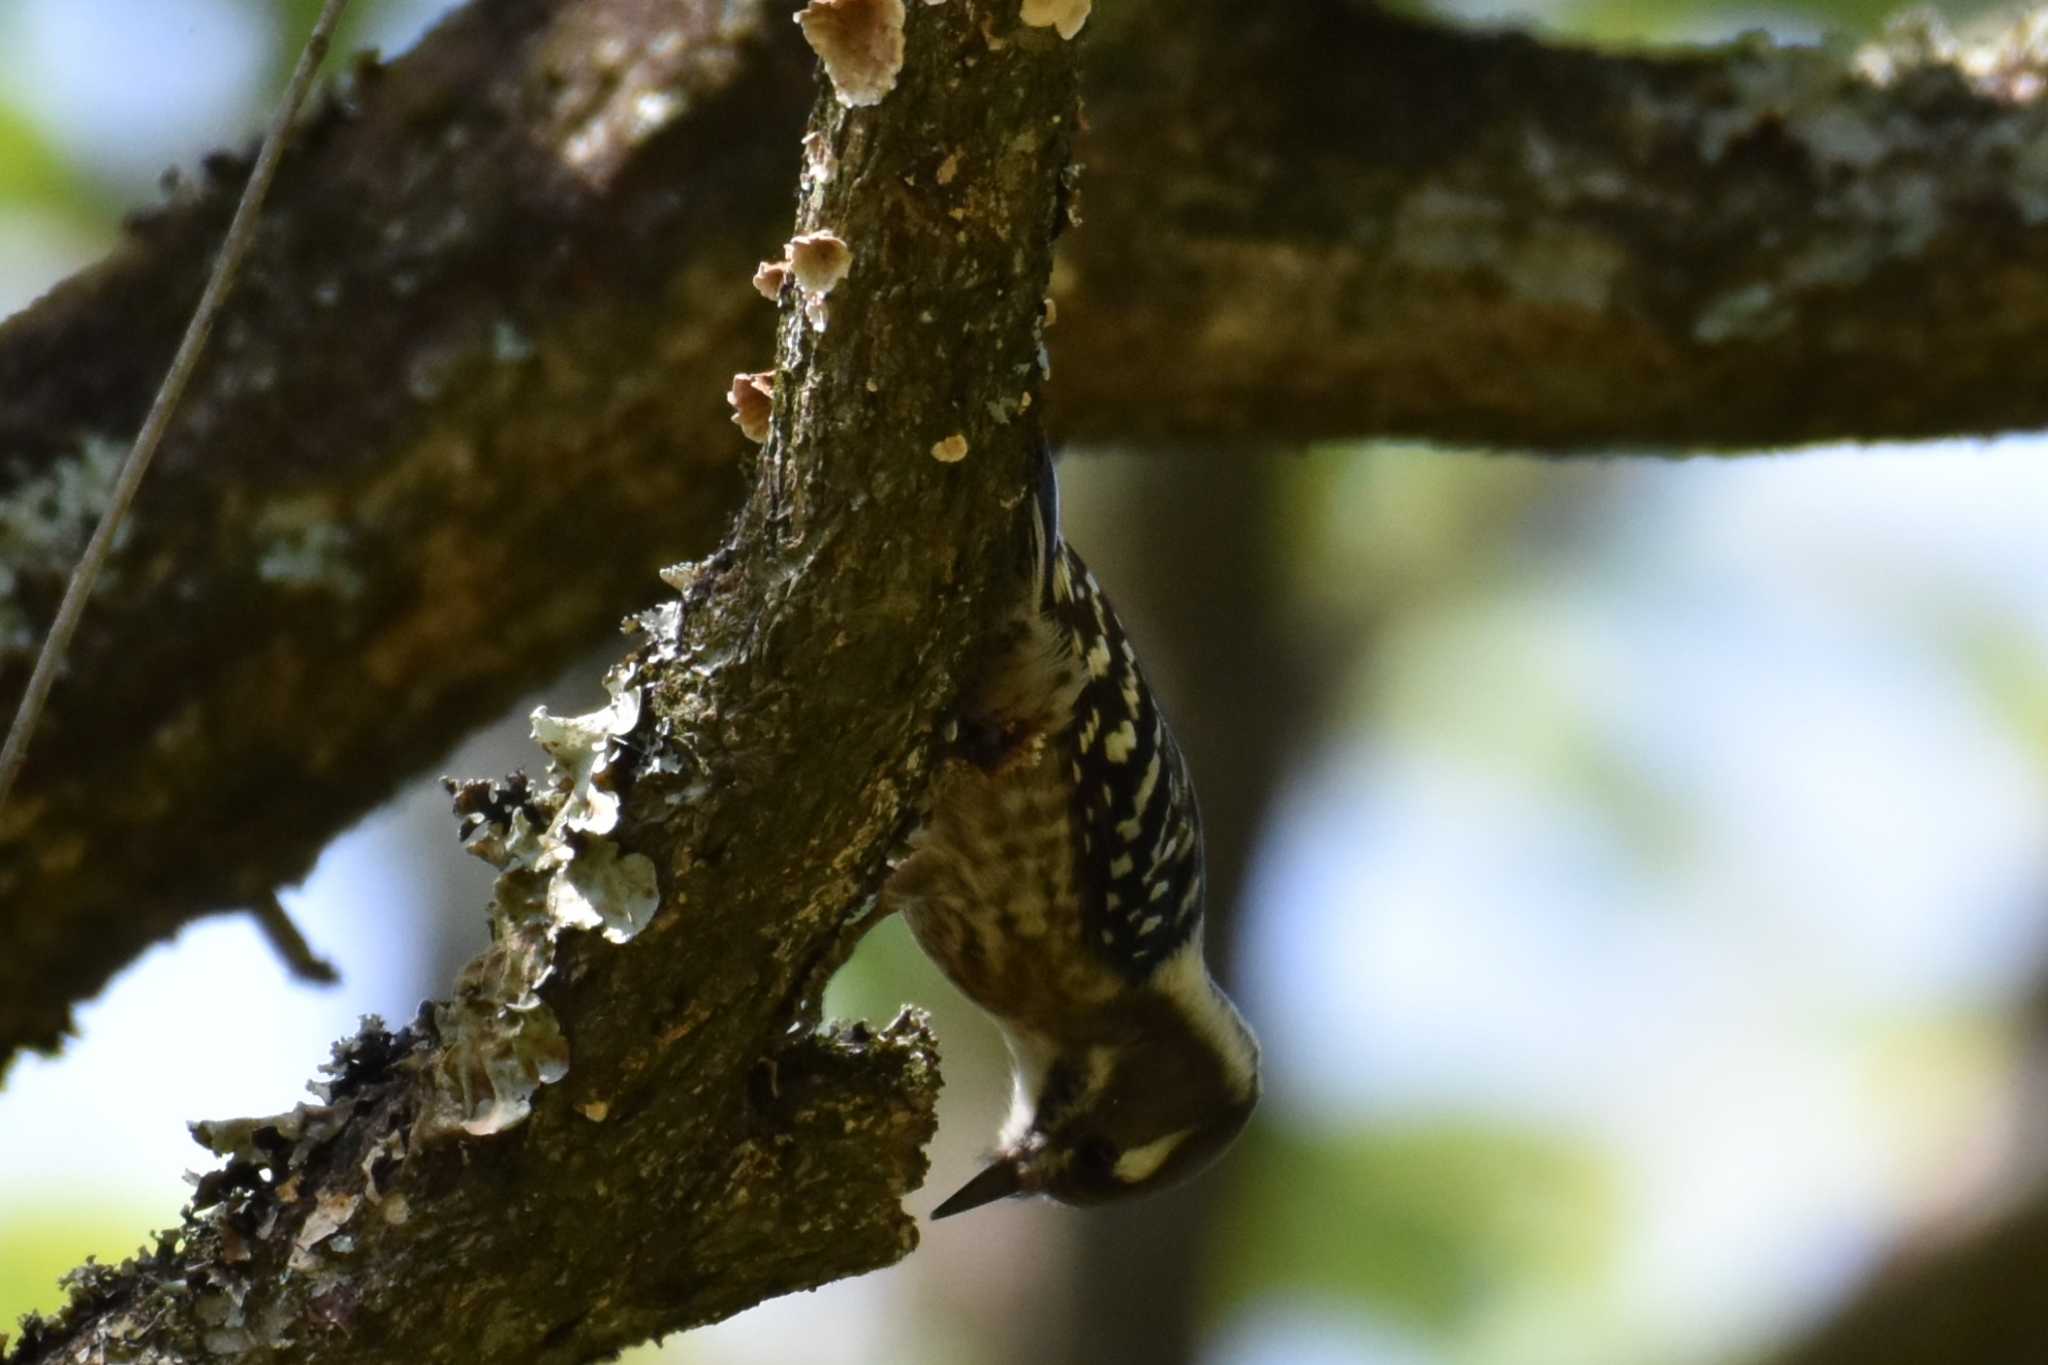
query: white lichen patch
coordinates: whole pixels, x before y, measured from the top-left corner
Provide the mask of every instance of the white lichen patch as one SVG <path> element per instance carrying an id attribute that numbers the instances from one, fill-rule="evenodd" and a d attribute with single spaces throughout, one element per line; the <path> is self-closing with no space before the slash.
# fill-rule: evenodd
<path id="1" fill-rule="evenodd" d="M 39 623 L 31 621 L 14 599 L 21 573 L 67 578 L 105 508 L 117 471 L 128 450 L 126 443 L 99 436 L 87 436 L 74 453 L 58 457 L 45 468 L 0 495 L 0 655 L 34 650 L 39 638 Z M 115 533 L 117 550 L 125 538 L 125 530 Z"/>
<path id="2" fill-rule="evenodd" d="M 955 433 L 946 437 L 932 446 L 930 452 L 932 458 L 942 463 L 951 464 L 963 460 L 969 452 L 969 443 L 963 434 Z"/>
<path id="3" fill-rule="evenodd" d="M 641 692 L 616 672 L 606 680 L 613 700 L 605 707 L 582 716 L 559 718 L 538 707 L 532 718 L 534 737 L 554 760 L 565 789 L 531 869 L 547 876 L 544 909 L 555 926 L 601 930 L 609 941 L 621 944 L 639 933 L 659 907 L 658 880 L 653 860 L 639 854 L 624 854 L 606 837 L 618 827 L 621 801 L 613 783 L 614 767 L 625 752 L 616 741 L 640 724 Z"/>
<path id="4" fill-rule="evenodd" d="M 500 318 L 493 324 L 491 342 L 491 356 L 494 361 L 501 364 L 517 364 L 532 358 L 536 349 L 533 340 L 511 318 Z"/>
<path id="5" fill-rule="evenodd" d="M 330 1191 L 317 1196 L 313 1210 L 307 1216 L 294 1240 L 288 1264 L 292 1270 L 304 1271 L 314 1268 L 320 1263 L 314 1248 L 332 1237 L 348 1224 L 361 1202 L 361 1196 L 350 1192 Z"/>
<path id="6" fill-rule="evenodd" d="M 305 523 L 274 532 L 263 547 L 257 562 L 257 575 L 262 581 L 290 589 L 325 593 L 342 601 L 359 597 L 366 585 L 366 578 L 353 562 L 352 539 L 346 526 L 326 520 Z"/>
<path id="7" fill-rule="evenodd" d="M 524 1120 L 537 1090 L 566 1076 L 571 1058 L 558 1021 L 539 993 L 553 974 L 558 937 L 571 929 L 596 930 L 613 943 L 625 943 L 647 925 L 660 907 L 658 870 L 651 857 L 621 849 L 611 837 L 622 817 L 617 779 L 634 765 L 625 740 L 643 721 L 643 693 L 631 665 L 622 665 L 606 678 L 610 703 L 588 714 L 558 718 L 542 707 L 532 714 L 533 735 L 553 760 L 544 784 L 518 776 L 500 782 L 452 784 L 466 847 L 500 869 L 491 904 L 492 943 L 462 970 L 452 999 L 434 1005 L 428 1095 L 412 1133 L 415 1141 L 499 1132 Z M 638 766 L 642 773 L 676 771 L 651 758 Z"/>
<path id="8" fill-rule="evenodd" d="M 567 1075 L 570 1051 L 553 1013 L 542 1006 L 528 1011 L 489 1010 L 457 1002 L 442 1002 L 434 1007 L 435 1027 L 442 1047 L 434 1070 L 435 1082 L 414 1128 L 416 1140 L 425 1141 L 458 1132 L 485 1137 L 518 1125 L 531 1111 L 532 1097 L 542 1085 L 555 1083 Z"/>
<path id="9" fill-rule="evenodd" d="M 324 1104 L 316 1105 L 299 1102 L 290 1112 L 266 1116 L 190 1122 L 187 1128 L 196 1143 L 219 1156 L 258 1165 L 269 1159 L 269 1148 L 281 1143 L 300 1150 L 321 1146 L 341 1131 L 347 1120 L 346 1108 Z"/>
<path id="10" fill-rule="evenodd" d="M 1400 263 L 1420 270 L 1461 270 L 1493 265 L 1502 253 L 1509 224 L 1507 209 L 1494 197 L 1427 182 L 1402 200 L 1395 214 L 1390 256 Z"/>
<path id="11" fill-rule="evenodd" d="M 792 238 L 786 245 L 786 257 L 799 286 L 808 295 L 823 299 L 849 274 L 853 258 L 852 250 L 845 241 L 829 230 L 818 230 Z"/>
<path id="12" fill-rule="evenodd" d="M 773 407 L 775 371 L 735 374 L 726 399 L 733 409 L 732 420 L 747 439 L 757 444 L 764 443 L 769 436 Z"/>
<path id="13" fill-rule="evenodd" d="M 1407 196 L 1395 211 L 1389 257 L 1413 269 L 1430 273 L 1483 272 L 1504 283 L 1521 302 L 1599 312 L 1606 308 L 1615 285 L 1629 262 L 1628 252 L 1596 230 L 1555 223 L 1524 224 L 1516 220 L 1495 196 L 1432 183 Z M 1269 267 L 1284 279 L 1284 261 L 1273 260 Z"/>
<path id="14" fill-rule="evenodd" d="M 628 734 L 638 725 L 641 714 L 641 696 L 638 687 L 624 686 L 615 675 L 606 681 L 612 699 L 604 708 L 578 716 L 556 717 L 544 707 L 536 708 L 531 717 L 532 735 L 568 779 L 568 790 L 549 833 L 565 830 L 600 835 L 608 834 L 617 826 L 618 798 L 608 779 L 615 754 L 614 737 Z"/>
<path id="15" fill-rule="evenodd" d="M 1708 162 L 1718 162 L 1733 149 L 1762 134 L 1787 137 L 1822 168 L 1865 173 L 1892 155 L 1924 149 L 1924 130 L 1853 83 L 1844 81 L 1834 66 L 1767 49 L 1756 55 L 1731 61 L 1726 70 L 1730 88 L 1727 104 L 1696 116 L 1698 150 Z M 1690 109 L 1678 113 L 1681 118 L 1695 119 Z"/>
<path id="16" fill-rule="evenodd" d="M 1863 172 L 1875 166 L 1900 147 L 1896 139 L 1905 132 L 1903 128 L 1882 123 L 1870 111 L 1840 103 L 1836 103 L 1802 112 L 1788 124 L 1788 131 L 1804 142 L 1820 162 Z"/>
<path id="17" fill-rule="evenodd" d="M 1694 333 L 1702 339 L 1757 335 L 1784 325 L 1804 288 L 1857 286 L 1894 262 L 1922 258 L 1946 233 L 2002 200 L 2028 223 L 2048 221 L 2048 156 L 2039 155 L 2041 110 L 2031 101 L 2048 86 L 2048 26 L 2037 15 L 1989 29 L 1981 37 L 1961 41 L 1923 12 L 1844 62 L 1832 54 L 1757 45 L 1732 55 L 1725 67 L 1726 97 L 1703 111 L 1692 100 L 1637 97 L 1644 146 L 1688 137 L 1703 160 L 1717 162 L 1760 140 L 1775 150 L 1790 149 L 1807 159 L 1815 189 L 1808 227 L 1791 231 L 1758 261 L 1770 273 L 1771 305 L 1760 307 L 1757 282 L 1745 281 L 1702 309 Z M 1954 119 L 1944 112 L 1972 95 L 2012 104 L 2007 111 Z"/>
<path id="18" fill-rule="evenodd" d="M 380 1203 L 385 1196 L 379 1186 L 379 1167 L 396 1164 L 405 1155 L 402 1139 L 398 1132 L 387 1132 L 368 1147 L 358 1165 L 364 1179 L 364 1198 L 373 1205 Z"/>
<path id="19" fill-rule="evenodd" d="M 608 839 L 585 840 L 573 858 L 550 879 L 547 898 L 548 913 L 557 923 L 567 926 L 599 930 L 609 942 L 625 943 L 635 936 L 650 922 L 659 905 L 658 880 L 653 860 L 639 853 L 622 854 Z"/>
<path id="20" fill-rule="evenodd" d="M 1692 330 L 1694 339 L 1704 345 L 1717 345 L 1733 341 L 1761 339 L 1791 324 L 1793 313 L 1781 305 L 1776 293 L 1770 285 L 1759 282 L 1738 287 L 1712 298 L 1696 317 Z"/>
<path id="21" fill-rule="evenodd" d="M 1023 0 L 1021 14 L 1022 23 L 1036 27 L 1053 27 L 1062 39 L 1072 39 L 1079 33 L 1089 17 L 1092 9 L 1092 0 Z"/>
<path id="22" fill-rule="evenodd" d="M 703 563 L 696 561 L 680 561 L 657 570 L 657 575 L 663 583 L 679 593 L 687 593 L 704 573 Z"/>
<path id="23" fill-rule="evenodd" d="M 525 808 L 512 810 L 503 824 L 482 820 L 466 822 L 462 838 L 464 849 L 501 871 L 532 868 L 544 850 L 543 831 L 535 826 Z"/>
<path id="24" fill-rule="evenodd" d="M 904 61 L 904 0 L 812 0 L 795 17 L 806 39 L 823 64 L 838 102 L 849 107 L 873 106 L 894 90 Z"/>
<path id="25" fill-rule="evenodd" d="M 1959 35 L 1951 29 L 1938 11 L 1923 6 L 1908 10 L 1888 24 L 1884 34 L 1857 51 L 1851 69 L 1872 84 L 1885 88 L 1931 67 L 1947 68 L 1962 76 L 1979 96 L 2014 104 L 2031 103 L 2048 90 L 2048 12 L 2036 7 L 2014 13 L 2009 9 L 1994 11 L 1992 17 Z"/>

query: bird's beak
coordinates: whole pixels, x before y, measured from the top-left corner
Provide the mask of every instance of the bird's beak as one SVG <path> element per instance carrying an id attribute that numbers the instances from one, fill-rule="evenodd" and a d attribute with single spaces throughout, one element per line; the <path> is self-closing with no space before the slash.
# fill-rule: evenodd
<path id="1" fill-rule="evenodd" d="M 953 1195 L 941 1203 L 932 1213 L 933 1220 L 947 1218 L 1023 1192 L 1024 1182 L 1022 1165 L 1011 1157 L 998 1157 Z"/>

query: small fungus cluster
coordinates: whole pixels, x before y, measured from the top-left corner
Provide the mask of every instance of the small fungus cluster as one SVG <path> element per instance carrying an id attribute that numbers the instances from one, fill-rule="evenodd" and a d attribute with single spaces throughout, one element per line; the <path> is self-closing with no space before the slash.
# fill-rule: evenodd
<path id="1" fill-rule="evenodd" d="M 838 102 L 850 108 L 876 105 L 894 89 L 904 61 L 904 0 L 812 0 L 794 17 L 825 68 Z"/>

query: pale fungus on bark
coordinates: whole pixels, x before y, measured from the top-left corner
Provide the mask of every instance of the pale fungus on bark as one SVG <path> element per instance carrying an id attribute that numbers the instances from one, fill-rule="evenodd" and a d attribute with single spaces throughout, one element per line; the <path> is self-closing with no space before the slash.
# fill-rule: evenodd
<path id="1" fill-rule="evenodd" d="M 871 106 L 880 102 L 895 87 L 904 59 L 904 0 L 813 0 L 795 17 L 811 47 L 822 61 L 840 104 L 850 107 Z"/>
<path id="2" fill-rule="evenodd" d="M 820 333 L 826 330 L 828 319 L 827 296 L 851 268 L 852 253 L 846 242 L 828 230 L 822 229 L 793 238 L 786 246 L 786 256 L 802 295 L 802 313 L 809 325 Z"/>
<path id="3" fill-rule="evenodd" d="M 757 444 L 764 443 L 769 435 L 775 377 L 775 371 L 734 374 L 727 401 L 733 409 L 732 420 L 747 439 Z"/>
<path id="4" fill-rule="evenodd" d="M 1025 24 L 1036 27 L 1053 27 L 1062 39 L 1073 39 L 1085 24 L 1092 10 L 1092 0 L 1023 0 L 1021 18 Z"/>
<path id="5" fill-rule="evenodd" d="M 759 264 L 752 278 L 753 287 L 769 302 L 776 302 L 789 273 L 789 264 L 786 259 L 779 261 L 764 261 Z"/>
<path id="6" fill-rule="evenodd" d="M 794 237 L 786 246 L 786 258 L 799 286 L 806 294 L 821 297 L 827 295 L 848 274 L 853 254 L 847 243 L 829 230 L 819 230 Z"/>
<path id="7" fill-rule="evenodd" d="M 942 463 L 952 464 L 961 461 L 969 452 L 969 444 L 963 434 L 955 433 L 934 444 L 930 452 L 932 458 Z"/>

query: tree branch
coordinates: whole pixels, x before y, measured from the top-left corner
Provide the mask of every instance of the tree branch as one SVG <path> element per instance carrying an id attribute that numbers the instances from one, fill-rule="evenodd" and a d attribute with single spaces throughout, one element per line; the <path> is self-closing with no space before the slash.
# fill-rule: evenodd
<path id="1" fill-rule="evenodd" d="M 612 704 L 588 717 L 535 719 L 553 763 L 547 782 L 466 783 L 456 796 L 470 846 L 497 864 L 492 947 L 401 1036 L 370 1026 L 338 1051 L 319 1105 L 267 1119 L 198 1125 L 197 1136 L 230 1161 L 199 1184 L 196 1219 L 118 1272 L 85 1272 L 64 1320 L 33 1329 L 11 1363 L 125 1358 L 327 1362 L 585 1361 L 782 1293 L 892 1262 L 916 1243 L 900 1198 L 922 1178 L 938 1075 L 921 1022 L 815 1033 L 819 994 L 868 921 L 887 860 L 915 820 L 940 723 L 1010 598 L 1038 445 L 1039 319 L 1078 108 L 1072 51 L 1049 31 L 1019 28 L 1001 0 L 912 6 L 901 83 L 878 106 L 849 109 L 826 95 L 816 111 L 798 227 L 848 244 L 852 270 L 828 292 L 799 259 L 782 307 L 773 431 L 733 534 L 716 556 L 673 577 L 683 596 L 640 617 L 641 646 L 608 678 Z M 724 289 L 754 297 L 738 271 Z"/>
<path id="2" fill-rule="evenodd" d="M 629 608 L 652 599 L 655 568 L 712 546 L 741 489 L 720 376 L 766 351 L 768 312 L 744 284 L 763 246 L 786 232 L 787 168 L 803 115 L 786 97 L 808 64 L 766 51 L 759 12 L 716 0 L 594 0 L 571 7 L 518 0 L 460 10 L 400 65 L 361 68 L 287 158 L 248 268 L 77 641 L 35 755 L 0 820 L 0 923 L 17 949 L 0 957 L 0 1064 L 19 1046 L 54 1046 L 70 1010 L 142 949 L 200 914 L 253 905 L 306 874 L 326 840 L 478 723 L 602 638 Z M 109 465 L 170 351 L 242 170 L 226 163 L 214 183 L 137 226 L 123 250 L 0 330 L 0 698 L 14 696 L 104 489 Z"/>
<path id="3" fill-rule="evenodd" d="M 1558 453 L 1621 449 L 1660 452 L 1987 433 L 2048 424 L 2048 392 L 2032 375 L 2048 316 L 2047 105 L 2028 17 L 1980 48 L 1910 38 L 1862 55 L 1753 42 L 1677 54 L 1621 55 L 1413 24 L 1344 0 L 1251 6 L 1195 0 L 1186 5 L 1104 7 L 1116 27 L 1090 108 L 1088 231 L 1062 275 L 1059 416 L 1076 433 L 1103 440 L 1242 432 L 1308 441 L 1390 435 Z"/>
<path id="4" fill-rule="evenodd" d="M 776 239 L 809 55 L 756 5 L 705 0 L 478 0 L 390 68 L 364 67 L 287 163 L 250 271 L 93 611 L 18 799 L 0 817 L 0 1053 L 57 1042 L 70 1010 L 138 952 L 199 914 L 250 905 L 304 874 L 326 839 L 487 716 L 594 642 L 660 564 L 707 548 L 740 494 L 734 439 L 709 377 L 749 367 L 766 334 L 726 284 Z M 2048 422 L 2034 360 L 2048 315 L 2047 114 L 2025 60 L 1929 50 L 1871 81 L 1840 53 L 1755 46 L 1659 57 L 1615 56 L 1415 25 L 1345 0 L 1102 6 L 1086 34 L 1098 80 L 1085 153 L 1089 223 L 1056 281 L 1057 427 L 1084 440 L 1331 439 L 1400 434 L 1541 449 L 1678 448 L 1986 432 Z M 104 454 L 127 438 L 185 316 L 242 167 L 227 161 L 217 179 L 147 219 L 116 254 L 0 329 L 0 701 L 13 697 L 105 480 Z"/>

